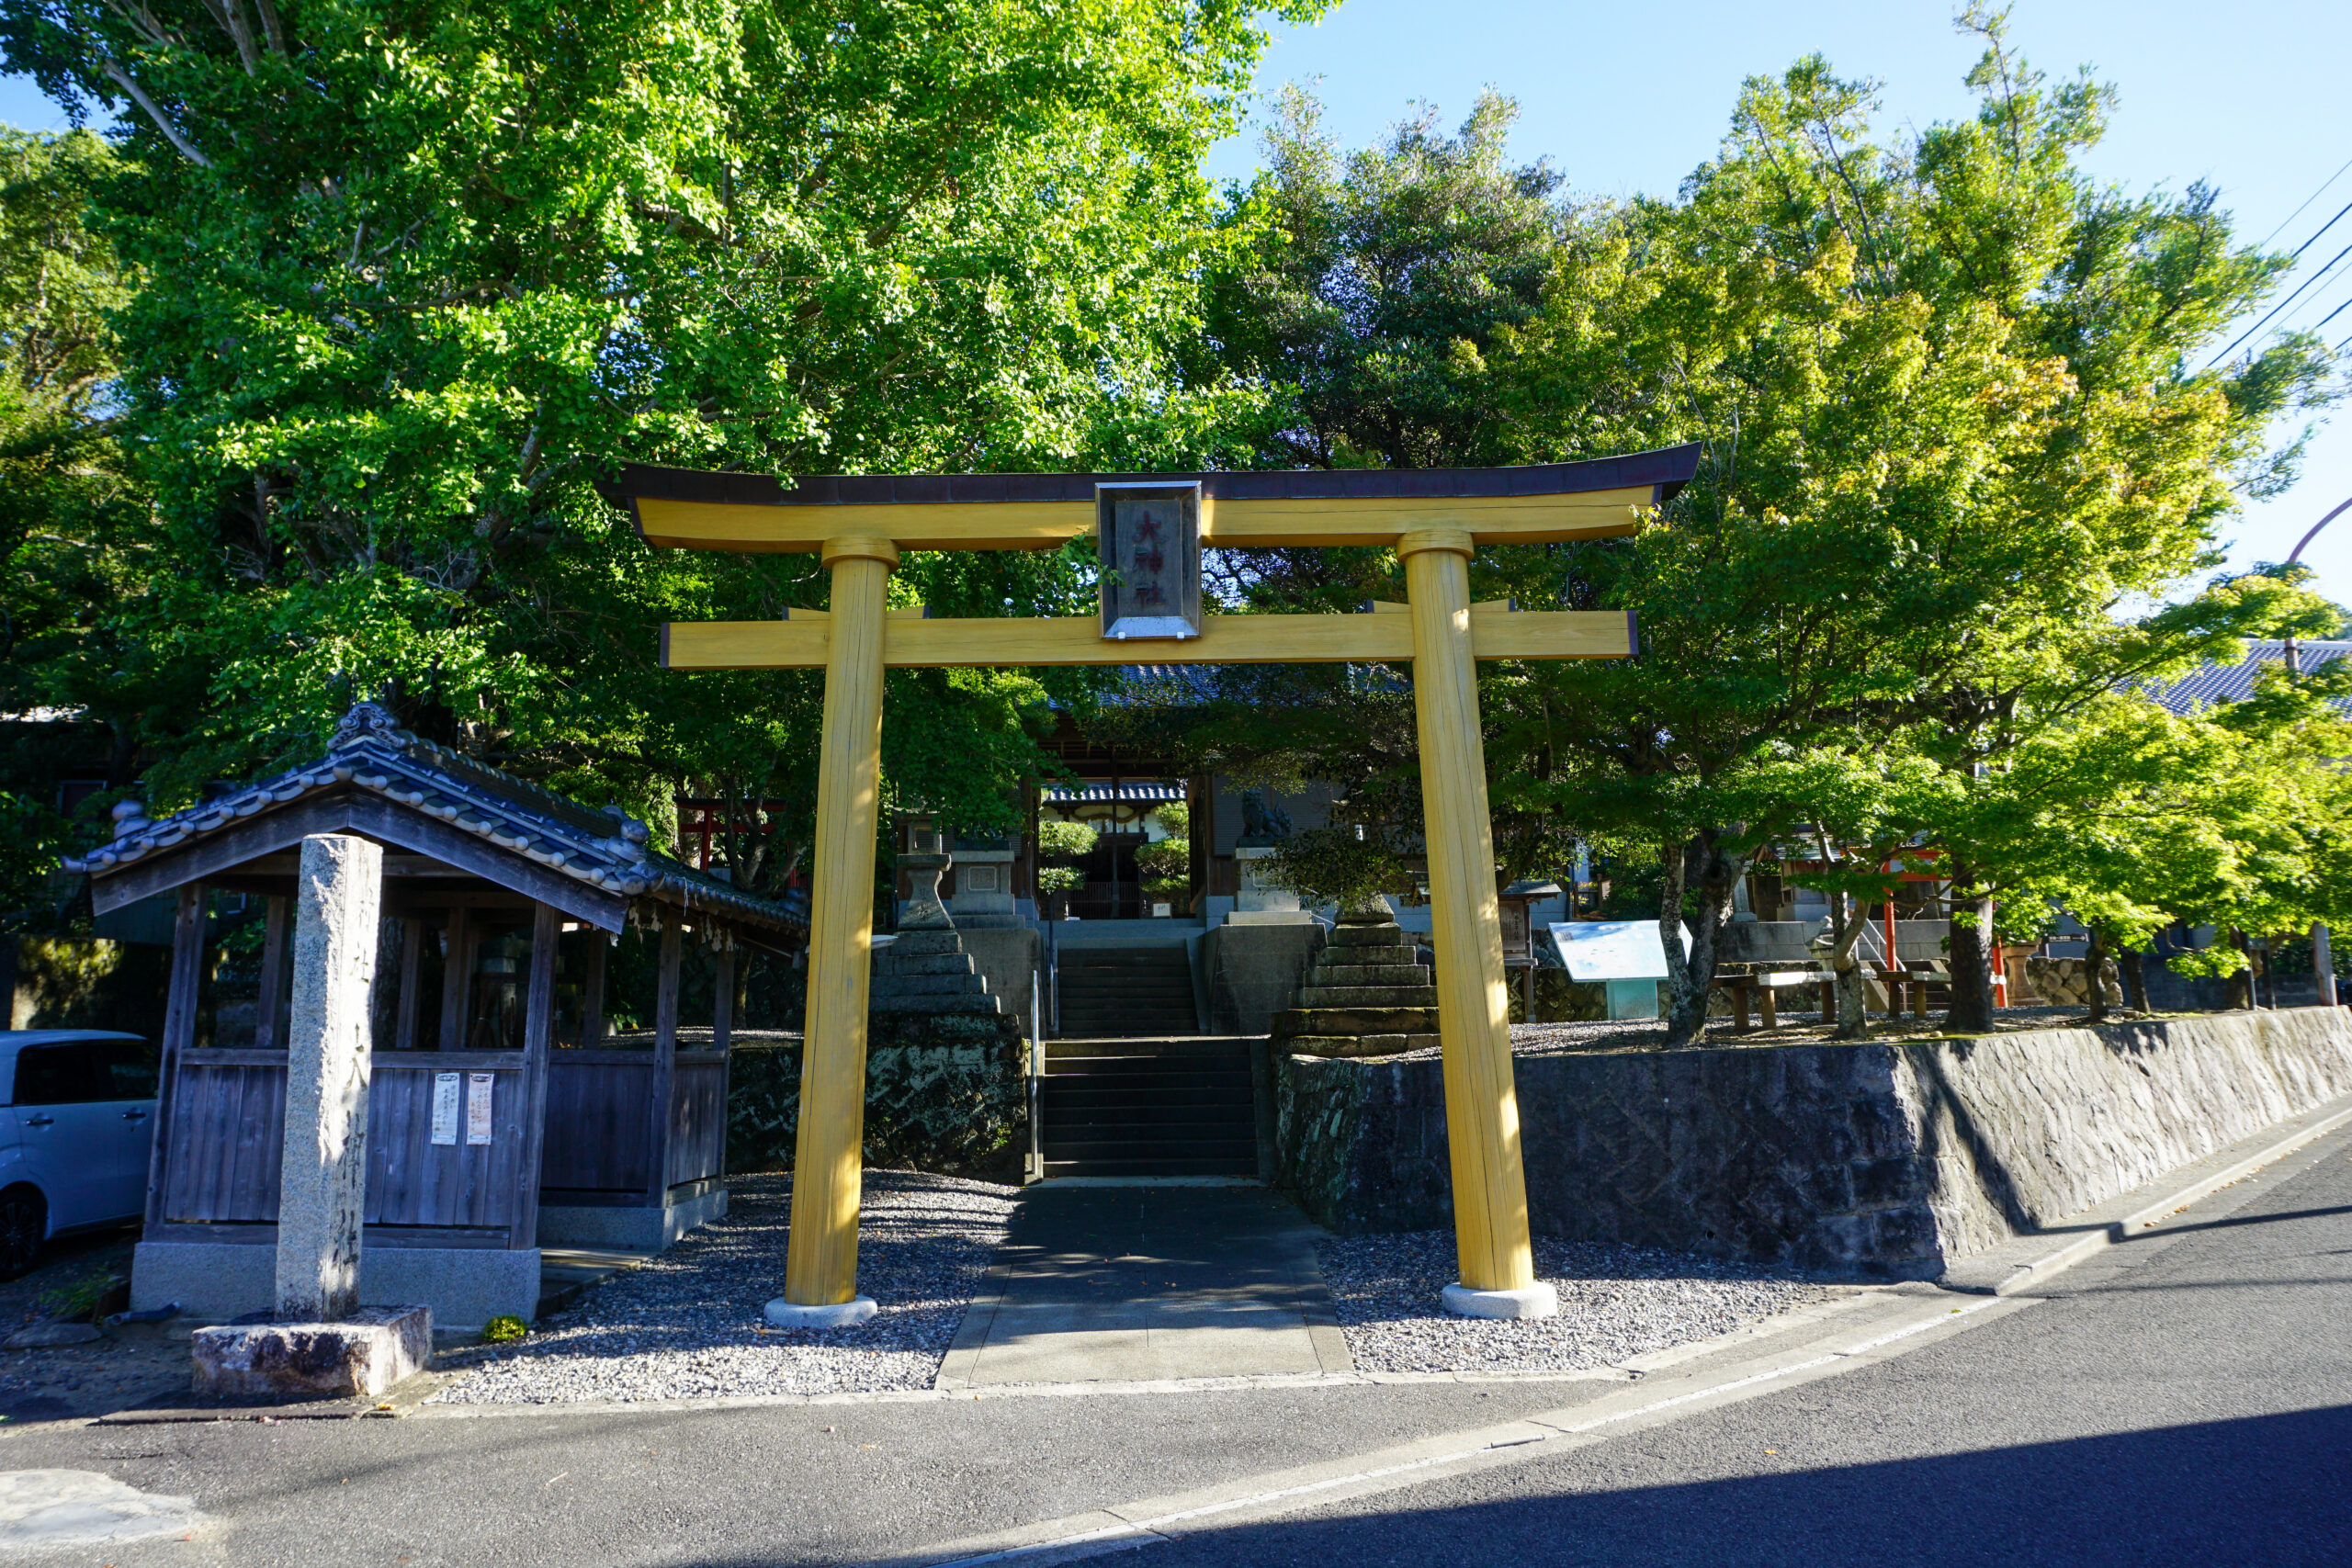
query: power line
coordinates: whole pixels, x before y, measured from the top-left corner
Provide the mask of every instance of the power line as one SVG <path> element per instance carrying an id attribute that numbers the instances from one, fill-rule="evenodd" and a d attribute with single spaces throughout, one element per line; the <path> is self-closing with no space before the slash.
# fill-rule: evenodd
<path id="1" fill-rule="evenodd" d="M 2326 306 L 2325 288 L 2324 288 L 2290 310 L 2263 334 L 2267 339 L 2290 331 L 2316 331 L 2346 308 L 2352 300 L 2348 300 L 2330 310 L 2316 322 L 2299 328 L 2294 325 L 2295 320 L 2302 311 Z M 2325 278 L 2326 283 L 2332 285 L 2352 277 L 2352 268 L 2345 268 Z"/>
<path id="2" fill-rule="evenodd" d="M 2352 170 L 2352 160 L 2348 162 L 2333 174 L 2259 243 L 2266 246 L 2282 231 L 2348 170 Z"/>
<path id="3" fill-rule="evenodd" d="M 2314 243 L 2347 213 L 2352 211 L 2352 203 L 2347 203 L 2346 207 L 2341 209 L 2292 253 L 2289 258 L 2290 263 L 2299 258 Z"/>
<path id="4" fill-rule="evenodd" d="M 2347 254 L 2352 254 L 2352 245 L 2348 245 L 2327 263 L 2227 347 L 2208 363 L 2207 370 L 2219 363 L 2259 331 L 2312 284 L 2323 278 Z"/>

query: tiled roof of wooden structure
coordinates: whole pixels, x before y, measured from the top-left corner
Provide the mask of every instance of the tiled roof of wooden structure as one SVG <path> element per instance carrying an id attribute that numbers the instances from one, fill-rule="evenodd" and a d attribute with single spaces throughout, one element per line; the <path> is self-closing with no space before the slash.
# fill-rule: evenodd
<path id="1" fill-rule="evenodd" d="M 2245 700 L 2252 696 L 2263 671 L 2283 668 L 2284 644 L 2278 640 L 2248 639 L 2245 659 L 2234 663 L 2204 665 L 2177 681 L 2150 688 L 2150 696 L 2172 712 L 2185 714 L 2201 706 Z M 2305 640 L 2298 643 L 2299 667 L 2306 673 L 2352 654 L 2352 640 Z M 2334 705 L 2352 715 L 2352 699 L 2338 698 Z"/>
<path id="2" fill-rule="evenodd" d="M 152 822 L 131 802 L 119 807 L 115 840 L 64 867 L 105 881 L 142 861 L 336 790 L 356 790 L 438 822 L 616 899 L 652 898 L 778 931 L 800 932 L 806 922 L 773 901 L 752 897 L 650 848 L 647 825 L 616 812 L 593 808 L 432 744 L 397 727 L 390 712 L 375 703 L 360 703 L 345 716 L 323 757 L 259 783 Z"/>

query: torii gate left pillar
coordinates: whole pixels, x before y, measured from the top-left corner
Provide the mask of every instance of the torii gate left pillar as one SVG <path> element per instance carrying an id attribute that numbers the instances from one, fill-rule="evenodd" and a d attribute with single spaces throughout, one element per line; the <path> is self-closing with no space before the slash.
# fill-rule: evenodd
<path id="1" fill-rule="evenodd" d="M 876 851 L 878 820 L 887 587 L 899 553 L 888 538 L 848 535 L 825 541 L 820 556 L 832 579 L 812 883 L 801 1089 L 785 1294 L 766 1314 L 772 1322 L 804 1326 L 834 1326 L 871 1318 L 877 1305 L 855 1292 Z"/>
<path id="2" fill-rule="evenodd" d="M 1408 601 L 1406 615 L 1206 616 L 1191 640 L 1147 643 L 1151 662 L 1412 661 L 1422 778 L 1460 1282 L 1443 1292 L 1450 1309 L 1479 1316 L 1526 1317 L 1557 1311 L 1554 1292 L 1534 1280 L 1510 1050 L 1475 660 L 1629 656 L 1634 649 L 1631 618 L 1608 613 L 1531 612 L 1469 602 L 1469 559 L 1479 543 L 1540 543 L 1623 535 L 1693 475 L 1697 446 L 1544 468 L 1182 476 L 1015 475 L 812 479 L 788 492 L 768 479 L 629 468 L 616 489 L 650 544 L 752 551 L 817 550 L 832 576 L 831 610 L 773 622 L 667 626 L 662 660 L 671 669 L 824 668 L 826 671 L 801 1106 L 785 1295 L 766 1308 L 772 1324 L 820 1327 L 860 1322 L 876 1308 L 854 1290 L 884 671 L 888 667 L 1136 662 L 1144 650 L 1106 637 L 1095 619 L 899 620 L 885 604 L 899 548 L 1047 549 L 1094 528 L 1097 487 L 1194 485 L 1201 495 L 1200 542 L 1232 547 L 1386 545 L 1404 562 Z"/>

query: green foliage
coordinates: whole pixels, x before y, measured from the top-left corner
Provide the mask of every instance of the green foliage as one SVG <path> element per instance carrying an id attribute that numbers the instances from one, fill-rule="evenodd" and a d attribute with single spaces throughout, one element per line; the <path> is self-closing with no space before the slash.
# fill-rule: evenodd
<path id="1" fill-rule="evenodd" d="M 0 704 L 9 713 L 59 716 L 0 752 L 0 931 L 57 929 L 61 900 L 48 875 L 60 855 L 95 840 L 111 795 L 95 798 L 78 823 L 55 808 L 62 777 L 103 771 L 116 785 L 128 784 L 132 756 L 119 726 L 125 705 L 157 697 L 151 655 L 118 636 L 113 618 L 146 595 L 164 565 L 140 487 L 126 471 L 114 388 L 114 344 L 107 318 L 126 302 L 135 279 L 86 220 L 90 203 L 120 175 L 107 144 L 85 132 L 47 138 L 0 130 Z M 62 719 L 78 713 L 88 721 L 78 736 Z"/>
<path id="2" fill-rule="evenodd" d="M 1093 852 L 1099 836 L 1096 828 L 1081 820 L 1044 818 L 1039 820 L 1036 836 L 1039 856 L 1052 859 L 1069 859 L 1082 856 Z"/>
<path id="3" fill-rule="evenodd" d="M 1085 878 L 1082 871 L 1077 867 L 1047 865 L 1039 867 L 1035 874 L 1036 885 L 1040 893 L 1049 897 L 1075 892 L 1084 886 Z"/>
<path id="4" fill-rule="evenodd" d="M 96 1270 L 44 1290 L 37 1299 L 37 1308 L 57 1321 L 94 1321 L 111 1296 L 127 1285 L 126 1280 L 105 1270 Z"/>
<path id="5" fill-rule="evenodd" d="M 563 11 L 499 0 L 218 7 L 178 0 L 130 8 L 60 0 L 0 13 L 6 63 L 63 101 L 118 112 L 119 172 L 88 183 L 100 227 L 139 285 L 117 310 L 122 423 L 155 502 L 149 554 L 122 565 L 129 592 L 62 595 L 94 659 L 42 653 L 41 680 L 103 703 L 128 747 L 161 753 L 148 784 L 156 809 L 315 747 L 353 697 L 381 695 L 411 728 L 572 793 L 658 818 L 674 789 L 781 802 L 776 829 L 727 846 L 740 886 L 774 887 L 807 851 L 819 680 L 813 674 L 666 676 L 654 664 L 662 620 L 758 617 L 825 602 L 822 570 L 808 558 L 654 554 L 593 488 L 623 459 L 792 473 L 1199 465 L 1256 394 L 1182 370 L 1200 326 L 1197 277 L 1234 238 L 1215 223 L 1199 155 L 1228 129 L 1262 37 L 1250 13 L 1208 0 L 1135 4 L 715 0 Z M 1032 740 L 1048 694 L 1082 694 L 1083 675 L 894 671 L 885 761 L 893 800 L 1000 827 L 1011 784 L 1043 762 Z M 1082 553 L 909 558 L 897 589 L 956 614 L 1066 614 L 1087 591 Z"/>
<path id="6" fill-rule="evenodd" d="M 1175 835 L 1148 842 L 1136 848 L 1134 857 L 1145 892 L 1160 897 L 1184 893 L 1191 888 L 1189 839 Z M 1165 818 L 1165 809 L 1159 814 Z"/>
<path id="7" fill-rule="evenodd" d="M 519 1341 L 528 1337 L 529 1327 L 522 1318 L 514 1314 L 500 1314 L 488 1321 L 481 1330 L 481 1341 L 488 1344 L 501 1344 Z"/>
<path id="8" fill-rule="evenodd" d="M 1261 863 L 1261 876 L 1274 885 L 1292 890 L 1311 903 L 1337 905 L 1342 912 L 1376 906 L 1382 895 L 1411 895 L 1419 879 L 1407 861 L 1378 833 L 1359 834 L 1356 825 L 1341 825 L 1295 832 Z"/>

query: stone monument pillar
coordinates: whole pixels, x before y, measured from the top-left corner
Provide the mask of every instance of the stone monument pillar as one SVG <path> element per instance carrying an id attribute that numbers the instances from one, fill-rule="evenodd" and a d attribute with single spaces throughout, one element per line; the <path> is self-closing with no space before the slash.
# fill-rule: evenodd
<path id="1" fill-rule="evenodd" d="M 432 1351 L 431 1313 L 425 1306 L 359 1306 L 373 983 L 379 941 L 382 853 L 379 845 L 353 835 L 314 835 L 302 840 L 296 890 L 285 1121 L 275 1274 L 275 1323 L 198 1327 L 190 1337 L 195 1389 L 198 1393 L 241 1397 L 374 1396 L 426 1365 Z"/>
<path id="2" fill-rule="evenodd" d="M 349 1317 L 358 1305 L 362 1211 L 365 1190 L 371 1007 L 381 882 L 382 850 L 370 840 L 345 835 L 314 835 L 301 843 L 293 948 L 294 970 L 276 1270 L 276 1313 L 281 1319 L 329 1323 Z"/>

